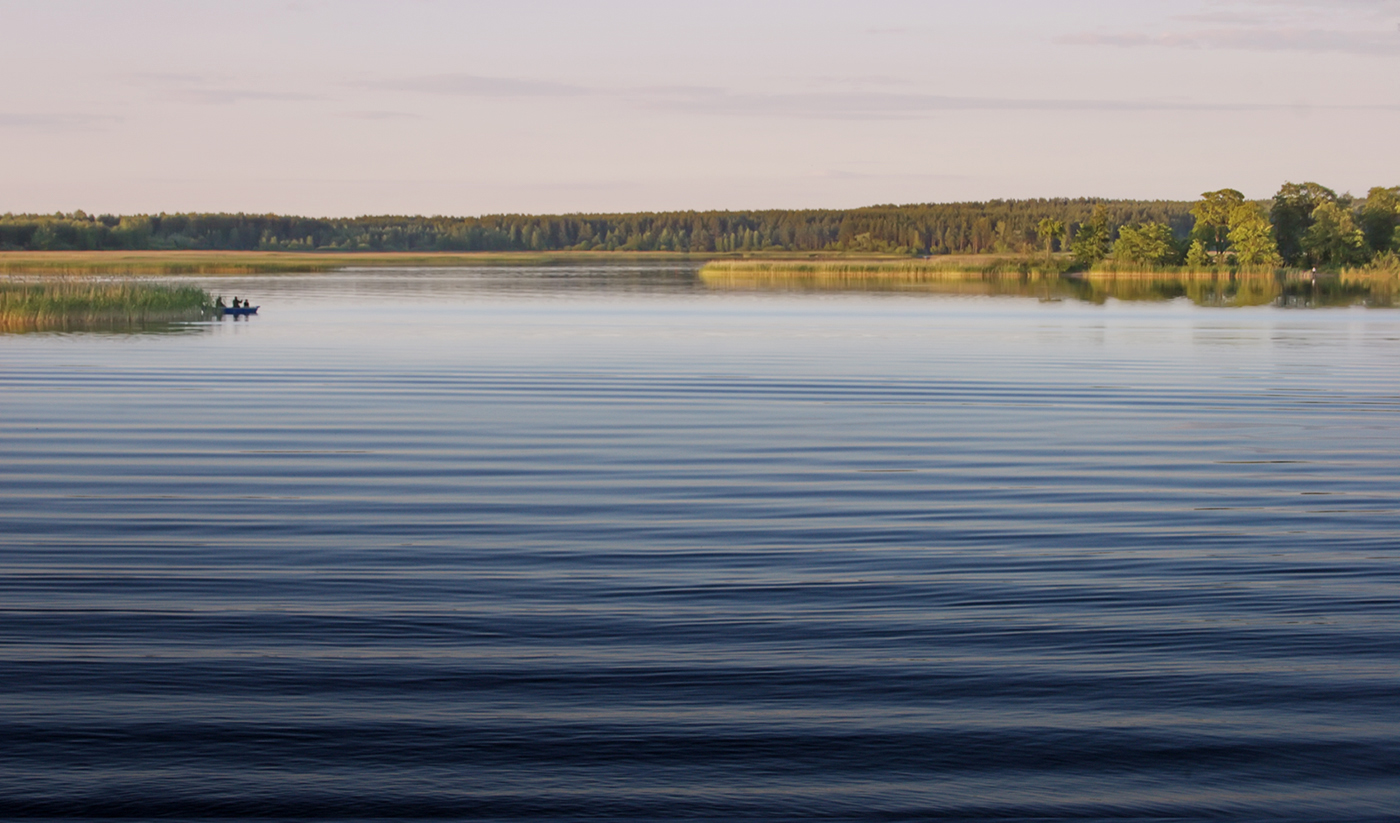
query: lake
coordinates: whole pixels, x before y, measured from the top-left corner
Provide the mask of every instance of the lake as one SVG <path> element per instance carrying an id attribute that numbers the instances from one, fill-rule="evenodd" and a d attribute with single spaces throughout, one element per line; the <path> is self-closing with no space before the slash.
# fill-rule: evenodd
<path id="1" fill-rule="evenodd" d="M 923 817 L 1393 819 L 1400 791 L 1400 311 L 1362 308 L 1203 308 L 1183 300 L 1097 303 L 1028 297 L 715 288 L 684 266 L 404 270 L 188 279 L 225 296 L 251 297 L 260 315 L 140 333 L 0 334 L 0 812 L 4 817 L 222 819 L 906 819 Z"/>

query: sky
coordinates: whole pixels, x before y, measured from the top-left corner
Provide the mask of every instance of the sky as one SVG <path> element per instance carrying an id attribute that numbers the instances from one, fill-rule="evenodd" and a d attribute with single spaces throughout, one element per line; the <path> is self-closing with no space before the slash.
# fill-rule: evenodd
<path id="1" fill-rule="evenodd" d="M 1264 199 L 1286 181 L 1314 180 L 1344 192 L 1400 182 L 1400 0 L 860 0 L 689 0 L 509 0 L 242 0 L 236 3 L 195 0 L 0 0 L 0 65 L 9 79 L 0 91 L 0 212 L 148 213 L 190 211 L 278 212 L 308 215 L 552 213 L 692 209 L 844 208 L 862 205 L 1067 196 L 1186 199 L 1227 186 Z"/>

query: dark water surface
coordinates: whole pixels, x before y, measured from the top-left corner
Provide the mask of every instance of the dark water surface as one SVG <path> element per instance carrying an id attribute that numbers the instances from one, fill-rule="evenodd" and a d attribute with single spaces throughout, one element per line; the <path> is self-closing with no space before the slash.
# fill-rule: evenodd
<path id="1" fill-rule="evenodd" d="M 689 272 L 551 270 L 356 273 L 201 281 L 262 304 L 261 316 L 160 335 L 44 334 L 0 337 L 0 817 L 643 819 L 1004 817 L 1391 819 L 1400 807 L 1400 313 L 1386 310 L 1201 309 L 1185 303 L 1109 304 L 934 296 L 707 292 Z"/>

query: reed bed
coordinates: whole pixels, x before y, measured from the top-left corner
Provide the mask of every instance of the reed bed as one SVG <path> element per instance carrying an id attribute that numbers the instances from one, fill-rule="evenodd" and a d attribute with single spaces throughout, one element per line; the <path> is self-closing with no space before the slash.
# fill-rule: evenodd
<path id="1" fill-rule="evenodd" d="M 214 311 L 212 298 L 205 290 L 192 286 L 133 281 L 64 280 L 0 281 L 0 331 L 8 332 L 97 328 L 123 328 L 202 319 Z"/>
<path id="2" fill-rule="evenodd" d="M 328 272 L 360 267 L 541 266 L 573 264 L 695 260 L 688 254 L 662 252 L 464 252 L 287 252 L 235 251 L 173 251 L 0 252 L 0 274 L 25 274 L 43 276 L 125 276 L 236 275 Z"/>
<path id="3" fill-rule="evenodd" d="M 706 263 L 701 270 L 701 277 L 707 279 L 729 279 L 737 282 L 745 278 L 762 279 L 804 277 L 817 281 L 831 279 L 844 281 L 873 279 L 911 284 L 934 281 L 992 278 L 1000 277 L 1057 276 L 1068 270 L 1069 261 L 1061 258 L 1029 257 L 961 257 L 884 260 L 725 260 Z"/>

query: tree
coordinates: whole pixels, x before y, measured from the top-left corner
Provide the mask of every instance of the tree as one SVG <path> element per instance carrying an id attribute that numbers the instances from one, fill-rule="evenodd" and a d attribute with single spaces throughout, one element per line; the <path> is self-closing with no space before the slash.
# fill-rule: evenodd
<path id="1" fill-rule="evenodd" d="M 1158 223 L 1147 223 L 1137 227 L 1125 226 L 1120 228 L 1119 237 L 1113 247 L 1114 259 L 1122 262 L 1148 266 L 1161 266 L 1173 264 L 1179 259 L 1179 251 L 1169 226 Z"/>
<path id="2" fill-rule="evenodd" d="M 982 217 L 973 224 L 972 249 L 974 253 L 981 253 L 991 248 L 993 235 L 993 228 L 990 218 Z"/>
<path id="3" fill-rule="evenodd" d="M 1038 235 L 1044 244 L 1047 255 L 1052 253 L 1054 241 L 1063 237 L 1065 233 L 1065 227 L 1064 222 L 1048 217 L 1040 221 L 1036 230 Z"/>
<path id="4" fill-rule="evenodd" d="M 1185 263 L 1187 267 L 1193 270 L 1200 270 L 1211 268 L 1213 263 L 1207 251 L 1203 242 L 1199 239 L 1195 239 L 1191 243 L 1185 259 Z"/>
<path id="5" fill-rule="evenodd" d="M 1089 221 L 1079 226 L 1071 245 L 1071 250 L 1076 263 L 1085 267 L 1090 266 L 1108 256 L 1110 233 L 1106 208 L 1101 204 L 1096 205 Z"/>
<path id="6" fill-rule="evenodd" d="M 1392 249 L 1396 230 L 1400 227 L 1400 186 L 1387 188 L 1374 187 L 1370 190 L 1361 211 L 1361 220 L 1363 233 L 1368 244 L 1373 252 L 1380 253 Z"/>
<path id="7" fill-rule="evenodd" d="M 1280 266 L 1282 262 L 1271 226 L 1261 206 L 1254 203 L 1241 203 L 1230 214 L 1228 239 L 1237 263 L 1246 266 Z"/>
<path id="8" fill-rule="evenodd" d="M 1313 182 L 1306 182 L 1302 184 L 1285 183 L 1274 197 L 1269 219 L 1273 225 L 1279 252 L 1286 264 L 1292 266 L 1301 264 L 1304 252 L 1301 241 L 1312 223 L 1312 216 L 1317 207 L 1324 202 L 1335 203 L 1338 195 L 1332 190 Z"/>
<path id="9" fill-rule="evenodd" d="M 1335 202 L 1323 202 L 1316 208 L 1311 216 L 1312 223 L 1302 237 L 1301 245 L 1304 256 L 1308 263 L 1315 266 L 1338 267 L 1360 263 L 1366 258 L 1365 241 L 1361 230 L 1356 227 L 1350 213 Z"/>
<path id="10" fill-rule="evenodd" d="M 1202 199 L 1190 210 L 1196 221 L 1193 234 L 1218 255 L 1224 252 L 1228 244 L 1228 236 L 1230 216 L 1235 208 L 1244 203 L 1244 195 L 1235 189 L 1222 189 L 1217 191 L 1202 193 Z"/>

